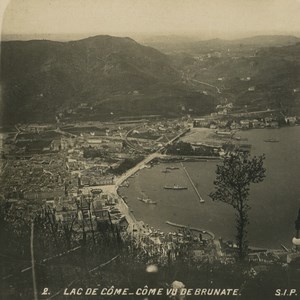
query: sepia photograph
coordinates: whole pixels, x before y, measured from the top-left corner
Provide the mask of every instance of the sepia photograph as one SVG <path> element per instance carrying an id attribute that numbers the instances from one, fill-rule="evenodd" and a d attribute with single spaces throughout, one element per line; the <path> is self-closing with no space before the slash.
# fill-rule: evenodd
<path id="1" fill-rule="evenodd" d="M 300 299 L 300 0 L 3 0 L 0 4 L 0 291 L 0 300 L 175 300 L 204 299 L 269 300 Z"/>

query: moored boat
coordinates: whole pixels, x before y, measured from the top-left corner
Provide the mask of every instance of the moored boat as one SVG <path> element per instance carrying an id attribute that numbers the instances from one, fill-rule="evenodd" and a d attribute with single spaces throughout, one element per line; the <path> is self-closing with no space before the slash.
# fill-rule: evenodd
<path id="1" fill-rule="evenodd" d="M 176 170 L 180 168 L 179 167 L 171 166 L 170 167 L 166 167 L 166 169 L 172 170 Z"/>
<path id="2" fill-rule="evenodd" d="M 147 199 L 143 198 L 139 198 L 137 199 L 146 204 L 157 204 L 157 202 L 148 198 Z"/>
<path id="3" fill-rule="evenodd" d="M 182 186 L 174 184 L 173 186 L 164 186 L 164 189 L 180 190 L 184 190 L 188 188 L 186 186 Z"/>

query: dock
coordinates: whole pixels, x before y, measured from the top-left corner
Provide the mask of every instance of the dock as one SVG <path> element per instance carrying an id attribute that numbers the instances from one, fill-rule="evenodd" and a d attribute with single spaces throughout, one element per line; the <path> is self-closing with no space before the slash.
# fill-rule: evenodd
<path id="1" fill-rule="evenodd" d="M 191 231 L 195 231 L 200 232 L 203 234 L 207 234 L 208 235 L 213 239 L 215 239 L 215 237 L 214 233 L 211 232 L 206 230 L 193 227 L 191 227 L 184 225 L 175 223 L 168 221 L 166 221 L 166 224 L 179 228 L 187 228 L 191 230 Z"/>
<path id="2" fill-rule="evenodd" d="M 183 169 L 185 172 L 192 186 L 196 193 L 199 198 L 199 204 L 201 204 L 204 200 L 201 196 L 195 185 L 190 176 L 188 172 L 184 166 L 182 162 L 181 163 L 181 167 L 182 165 Z"/>

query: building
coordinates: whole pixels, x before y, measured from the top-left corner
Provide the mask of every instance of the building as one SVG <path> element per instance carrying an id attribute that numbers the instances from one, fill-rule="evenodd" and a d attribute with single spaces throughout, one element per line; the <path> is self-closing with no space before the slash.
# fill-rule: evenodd
<path id="1" fill-rule="evenodd" d="M 285 122 L 290 125 L 295 125 L 297 121 L 297 119 L 294 115 L 294 117 L 290 116 L 289 117 L 285 117 Z"/>
<path id="2" fill-rule="evenodd" d="M 114 223 L 117 225 L 121 232 L 122 231 L 126 231 L 128 227 L 129 224 L 125 216 L 123 215 L 122 214 L 121 218 L 120 218 Z"/>
<path id="3" fill-rule="evenodd" d="M 279 122 L 274 120 L 270 122 L 270 127 L 273 128 L 279 128 Z"/>
<path id="4" fill-rule="evenodd" d="M 101 148 L 102 146 L 103 140 L 98 138 L 93 138 L 95 139 L 89 139 L 85 142 L 87 142 L 87 146 L 95 148 Z"/>
<path id="5" fill-rule="evenodd" d="M 241 120 L 240 123 L 242 129 L 249 129 L 250 127 L 250 121 L 248 120 Z"/>
<path id="6" fill-rule="evenodd" d="M 226 128 L 228 125 L 228 121 L 226 120 L 222 120 L 218 121 L 218 127 L 222 128 Z"/>
<path id="7" fill-rule="evenodd" d="M 81 176 L 81 186 L 95 186 L 108 185 L 112 185 L 113 183 L 113 176 L 99 176 L 99 174 L 95 174 L 97 175 L 87 173 L 86 175 Z"/>
<path id="8" fill-rule="evenodd" d="M 110 218 L 109 211 L 106 209 L 96 209 L 98 210 L 94 210 L 94 213 L 96 217 L 97 222 L 105 222 L 110 220 Z"/>
<path id="9" fill-rule="evenodd" d="M 269 127 L 271 122 L 273 121 L 273 118 L 271 117 L 265 117 L 264 122 L 265 120 L 265 125 Z"/>
<path id="10" fill-rule="evenodd" d="M 231 123 L 230 128 L 230 129 L 235 130 L 236 129 L 240 129 L 241 127 L 241 125 L 237 122 L 235 120 Z"/>
<path id="11" fill-rule="evenodd" d="M 72 222 L 76 217 L 77 219 L 77 211 L 75 210 L 69 210 L 67 211 L 56 211 L 55 213 L 55 217 L 56 221 L 65 222 Z"/>
<path id="12" fill-rule="evenodd" d="M 193 127 L 209 127 L 210 123 L 211 122 L 204 118 L 196 118 L 198 119 L 194 119 L 193 123 Z"/>
<path id="13" fill-rule="evenodd" d="M 254 128 L 259 128 L 260 124 L 260 122 L 256 119 L 255 119 L 251 121 L 253 129 Z"/>
<path id="14" fill-rule="evenodd" d="M 230 137 L 234 134 L 230 131 L 216 131 L 216 134 L 220 136 L 226 136 Z"/>

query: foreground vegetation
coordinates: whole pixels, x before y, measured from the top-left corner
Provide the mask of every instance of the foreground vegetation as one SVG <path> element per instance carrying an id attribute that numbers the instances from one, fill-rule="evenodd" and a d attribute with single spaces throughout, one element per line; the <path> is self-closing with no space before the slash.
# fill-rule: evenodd
<path id="1" fill-rule="evenodd" d="M 66 299 L 62 294 L 64 289 L 71 287 L 83 287 L 108 288 L 112 286 L 134 290 L 145 287 L 160 287 L 166 290 L 174 280 L 182 281 L 186 287 L 193 289 L 202 288 L 238 288 L 242 294 L 241 299 L 272 299 L 275 289 L 279 286 L 292 287 L 297 278 L 292 267 L 283 267 L 279 264 L 270 265 L 257 275 L 251 272 L 253 265 L 246 263 L 223 264 L 218 261 L 196 260 L 192 253 L 186 250 L 184 245 L 177 244 L 176 258 L 168 256 L 164 259 L 143 251 L 140 243 L 130 235 L 123 233 L 117 228 L 108 223 L 95 229 L 94 235 L 85 234 L 82 230 L 75 231 L 76 221 L 69 223 L 56 222 L 52 212 L 43 210 L 28 217 L 24 212 L 15 210 L 9 205 L 2 203 L 0 215 L 1 245 L 3 245 L 1 252 L 1 283 L 2 299 L 33 299 L 32 268 L 30 245 L 31 239 L 31 230 L 33 225 L 33 245 L 37 289 L 40 299 L 50 299 L 50 294 L 55 299 Z M 145 271 L 148 264 L 155 264 L 159 269 L 154 275 Z M 142 297 L 127 295 L 122 299 L 142 299 Z M 97 299 L 114 299 L 110 296 L 104 295 Z M 165 294 L 154 299 L 169 299 Z M 49 295 L 41 295 L 46 287 Z M 77 295 L 75 299 L 85 299 Z M 190 295 L 189 299 L 198 298 Z"/>

